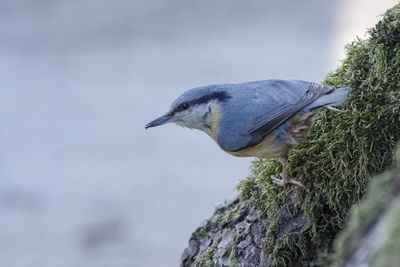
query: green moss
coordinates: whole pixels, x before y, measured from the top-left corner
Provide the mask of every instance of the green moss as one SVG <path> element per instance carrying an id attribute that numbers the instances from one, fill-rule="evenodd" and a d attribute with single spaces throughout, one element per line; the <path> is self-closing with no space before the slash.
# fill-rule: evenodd
<path id="1" fill-rule="evenodd" d="M 209 235 L 209 231 L 208 231 L 204 228 L 201 227 L 196 230 L 196 231 L 192 233 L 191 239 L 194 240 L 200 240 L 208 236 Z"/>
<path id="2" fill-rule="evenodd" d="M 393 198 L 398 192 L 400 189 L 400 180 L 391 172 L 388 171 L 378 176 L 374 177 L 370 185 L 369 189 L 360 205 L 356 205 L 353 207 L 349 221 L 344 231 L 340 235 L 335 242 L 336 253 L 335 257 L 338 259 L 336 265 L 341 267 L 341 261 L 346 260 L 354 251 L 359 245 L 366 232 L 370 229 L 372 225 L 376 223 L 378 217 L 383 214 L 390 204 Z"/>
<path id="3" fill-rule="evenodd" d="M 219 238 L 215 240 L 214 239 L 212 246 L 208 248 L 204 251 L 196 256 L 195 260 L 193 264 L 194 267 L 211 267 L 215 266 L 214 263 L 214 257 L 217 250 L 217 247 L 220 242 L 223 239 Z"/>
<path id="4" fill-rule="evenodd" d="M 235 233 L 232 238 L 232 240 L 228 246 L 227 247 L 224 254 L 229 255 L 230 266 L 235 267 L 239 266 L 238 262 L 236 258 L 236 246 L 237 246 L 240 235 L 237 233 Z"/>
<path id="5" fill-rule="evenodd" d="M 237 212 L 239 208 L 239 205 L 238 205 L 233 208 L 228 210 L 227 211 L 225 215 L 223 220 L 222 221 L 223 224 L 225 224 L 229 222 L 230 222 Z"/>
<path id="6" fill-rule="evenodd" d="M 353 90 L 345 104 L 341 107 L 345 112 L 340 114 L 329 111 L 321 111 L 316 120 L 307 141 L 299 145 L 292 151 L 289 161 L 289 173 L 291 177 L 302 180 L 306 187 L 305 191 L 293 186 L 284 190 L 271 182 L 270 176 L 280 173 L 280 164 L 274 160 L 254 160 L 251 177 L 239 184 L 241 200 L 247 200 L 268 215 L 271 224 L 265 237 L 265 248 L 270 254 L 276 267 L 282 264 L 291 265 L 298 264 L 303 257 L 317 257 L 303 250 L 304 244 L 321 251 L 330 249 L 335 236 L 344 226 L 350 207 L 359 201 L 365 192 L 371 176 L 381 172 L 387 167 L 393 165 L 393 152 L 396 141 L 400 139 L 400 5 L 394 7 L 387 11 L 383 18 L 369 33 L 369 38 L 365 40 L 358 39 L 346 47 L 346 58 L 338 69 L 327 76 L 325 84 L 337 87 L 351 86 Z M 292 193 L 298 200 L 292 211 L 302 210 L 307 220 L 300 236 L 286 236 L 277 238 L 277 215 L 281 209 L 288 205 L 287 200 Z"/>
<path id="7" fill-rule="evenodd" d="M 360 204 L 354 205 L 351 211 L 350 219 L 346 227 L 340 234 L 335 242 L 335 253 L 332 261 L 334 266 L 343 266 L 354 253 L 357 250 L 366 242 L 365 239 L 372 229 L 378 225 L 383 229 L 374 241 L 379 248 L 377 252 L 364 250 L 365 254 L 369 253 L 372 258 L 371 266 L 397 266 L 400 261 L 400 227 L 399 223 L 400 217 L 400 169 L 396 167 L 392 170 L 384 173 L 373 178 L 365 195 Z M 400 142 L 396 153 L 400 154 Z M 396 162 L 400 164 L 400 157 Z"/>

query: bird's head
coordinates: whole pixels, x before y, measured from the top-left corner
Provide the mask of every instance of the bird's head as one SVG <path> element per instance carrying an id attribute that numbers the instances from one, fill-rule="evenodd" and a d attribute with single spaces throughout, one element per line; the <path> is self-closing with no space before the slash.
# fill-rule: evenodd
<path id="1" fill-rule="evenodd" d="M 164 115 L 152 121 L 145 126 L 146 129 L 152 127 L 159 126 L 171 122 L 173 122 L 181 126 L 204 131 L 211 135 L 210 131 L 215 132 L 215 129 L 218 125 L 221 114 L 220 107 L 221 102 L 230 100 L 230 96 L 228 92 L 224 90 L 210 86 L 208 87 L 204 87 L 192 89 L 179 96 L 172 104 L 170 110 Z"/>

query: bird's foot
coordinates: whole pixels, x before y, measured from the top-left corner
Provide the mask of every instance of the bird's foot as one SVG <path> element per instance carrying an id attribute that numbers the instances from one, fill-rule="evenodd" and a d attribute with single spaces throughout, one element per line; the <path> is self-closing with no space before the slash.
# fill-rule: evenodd
<path id="1" fill-rule="evenodd" d="M 273 176 L 271 177 L 273 182 L 274 183 L 281 186 L 286 186 L 284 185 L 291 183 L 289 184 L 294 184 L 299 186 L 300 187 L 304 188 L 305 186 L 299 181 L 292 179 L 279 179 Z"/>

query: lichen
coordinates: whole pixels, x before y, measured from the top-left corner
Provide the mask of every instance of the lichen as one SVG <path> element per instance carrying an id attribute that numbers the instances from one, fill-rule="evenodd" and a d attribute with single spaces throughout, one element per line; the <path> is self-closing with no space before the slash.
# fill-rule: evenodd
<path id="1" fill-rule="evenodd" d="M 364 194 L 372 176 L 381 172 L 386 168 L 393 165 L 393 151 L 396 143 L 400 138 L 400 5 L 397 5 L 385 13 L 383 18 L 373 29 L 369 30 L 369 37 L 365 40 L 357 39 L 346 47 L 346 58 L 338 69 L 327 76 L 324 83 L 336 87 L 352 87 L 352 92 L 345 104 L 341 106 L 343 113 L 321 110 L 306 142 L 299 145 L 292 151 L 289 160 L 289 176 L 302 181 L 307 189 L 301 189 L 295 186 L 283 189 L 272 183 L 270 176 L 276 176 L 280 171 L 280 164 L 274 160 L 254 160 L 251 177 L 241 182 L 238 187 L 241 199 L 249 202 L 266 214 L 271 222 L 265 238 L 265 248 L 271 257 L 275 266 L 298 266 L 304 258 L 317 258 L 320 251 L 329 251 L 336 235 L 344 226 L 350 207 L 359 201 Z M 295 213 L 302 209 L 307 221 L 300 234 L 277 237 L 278 215 L 283 208 L 288 208 L 287 201 L 289 195 L 295 195 L 298 204 L 290 208 Z M 309 249 L 304 249 L 305 243 Z"/>

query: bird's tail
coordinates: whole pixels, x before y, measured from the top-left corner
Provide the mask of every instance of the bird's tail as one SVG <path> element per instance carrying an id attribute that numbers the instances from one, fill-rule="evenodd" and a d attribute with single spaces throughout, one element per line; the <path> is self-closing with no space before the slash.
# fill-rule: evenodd
<path id="1" fill-rule="evenodd" d="M 346 87 L 344 88 L 340 88 L 333 90 L 329 93 L 325 95 L 322 96 L 316 100 L 307 107 L 311 110 L 316 108 L 323 107 L 339 106 L 340 105 L 346 100 L 348 96 L 351 91 L 351 87 Z"/>

